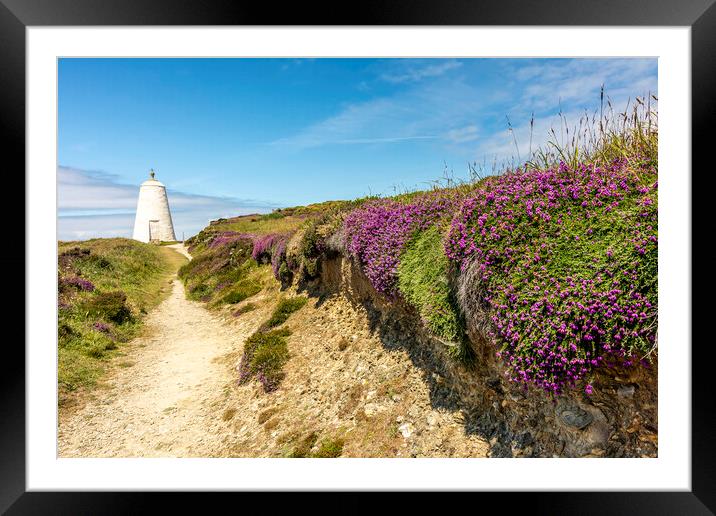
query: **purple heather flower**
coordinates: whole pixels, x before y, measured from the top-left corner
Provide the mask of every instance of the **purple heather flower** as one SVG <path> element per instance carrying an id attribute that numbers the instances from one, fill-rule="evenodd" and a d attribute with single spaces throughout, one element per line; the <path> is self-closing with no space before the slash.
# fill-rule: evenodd
<path id="1" fill-rule="evenodd" d="M 59 284 L 60 282 L 60 287 L 70 287 L 75 288 L 82 291 L 95 291 L 95 286 L 91 281 L 84 278 L 78 277 L 70 277 L 68 278 L 61 278 Z"/>
<path id="2" fill-rule="evenodd" d="M 94 329 L 103 333 L 108 333 L 111 331 L 111 327 L 107 324 L 103 322 L 98 321 L 93 324 Z"/>

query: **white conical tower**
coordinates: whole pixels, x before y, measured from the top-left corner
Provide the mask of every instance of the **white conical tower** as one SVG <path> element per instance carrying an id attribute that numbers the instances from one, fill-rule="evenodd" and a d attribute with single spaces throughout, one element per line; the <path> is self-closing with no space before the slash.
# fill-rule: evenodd
<path id="1" fill-rule="evenodd" d="M 142 183 L 140 188 L 133 235 L 133 239 L 144 242 L 157 241 L 176 241 L 165 185 L 154 178 L 155 172 L 150 170 L 150 179 Z"/>

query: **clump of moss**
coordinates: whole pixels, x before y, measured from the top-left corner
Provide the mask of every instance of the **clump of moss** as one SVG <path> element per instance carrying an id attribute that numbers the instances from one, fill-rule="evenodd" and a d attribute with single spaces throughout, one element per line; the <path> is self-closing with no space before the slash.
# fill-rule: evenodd
<path id="1" fill-rule="evenodd" d="M 290 317 L 290 315 L 302 308 L 306 304 L 307 300 L 305 297 L 294 297 L 290 298 L 284 298 L 280 300 L 269 319 L 265 324 L 265 328 L 273 328 L 282 324 Z"/>

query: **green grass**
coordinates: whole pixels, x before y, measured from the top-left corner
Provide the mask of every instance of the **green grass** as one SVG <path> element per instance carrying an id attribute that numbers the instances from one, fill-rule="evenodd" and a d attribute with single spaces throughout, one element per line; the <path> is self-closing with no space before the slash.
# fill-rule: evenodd
<path id="1" fill-rule="evenodd" d="M 305 458 L 310 457 L 311 451 L 317 440 L 318 436 L 317 432 L 311 432 L 298 442 L 292 449 L 287 456 L 290 458 Z"/>
<path id="2" fill-rule="evenodd" d="M 250 259 L 252 244 L 248 241 L 241 240 L 230 245 L 222 246 L 213 249 L 205 247 L 194 251 L 194 259 L 179 269 L 178 276 L 184 281 L 186 288 L 186 294 L 189 299 L 208 302 L 212 308 L 224 304 L 233 304 L 238 303 L 262 291 L 264 274 L 261 267 Z"/>
<path id="3" fill-rule="evenodd" d="M 304 222 L 304 219 L 298 216 L 286 215 L 288 216 L 278 216 L 274 214 L 268 214 L 264 215 L 249 215 L 233 218 L 210 227 L 212 231 L 216 232 L 227 231 L 234 231 L 240 233 L 248 233 L 256 235 L 262 235 L 272 233 L 286 233 L 294 231 Z"/>
<path id="4" fill-rule="evenodd" d="M 252 303 L 247 303 L 237 309 L 234 313 L 234 316 L 238 316 L 253 311 L 259 307 L 256 304 Z"/>
<path id="5" fill-rule="evenodd" d="M 336 458 L 342 455 L 344 444 L 343 438 L 329 438 L 322 440 L 315 452 L 312 451 L 318 440 L 318 432 L 312 431 L 296 441 L 285 456 L 289 458 Z"/>
<path id="6" fill-rule="evenodd" d="M 122 343 L 130 340 L 141 332 L 143 316 L 164 299 L 171 292 L 170 277 L 187 259 L 172 249 L 120 238 L 58 243 L 58 274 L 63 287 L 59 290 L 58 329 L 58 385 L 60 406 L 68 401 L 75 390 L 93 388 L 105 371 L 108 359 L 115 356 Z M 66 279 L 78 279 L 90 282 L 94 287 L 92 291 L 66 287 Z"/>
<path id="7" fill-rule="evenodd" d="M 262 290 L 262 286 L 258 281 L 253 278 L 245 278 L 231 286 L 227 294 L 220 298 L 220 304 L 236 304 L 256 294 Z"/>
<path id="8" fill-rule="evenodd" d="M 96 320 L 102 320 L 120 325 L 133 319 L 133 315 L 127 303 L 127 296 L 121 291 L 113 291 L 111 292 L 99 292 L 95 295 L 90 297 L 81 305 L 81 309 L 85 310 L 88 316 L 92 317 Z"/>
<path id="9" fill-rule="evenodd" d="M 307 298 L 303 297 L 294 297 L 290 298 L 285 298 L 281 299 L 268 320 L 265 324 L 265 328 L 273 328 L 282 324 L 289 318 L 291 314 L 301 309 L 307 303 Z"/>
<path id="10" fill-rule="evenodd" d="M 327 439 L 322 441 L 319 448 L 316 452 L 312 454 L 312 457 L 317 458 L 335 458 L 340 457 L 343 451 L 344 443 L 344 439 Z"/>
<path id="11" fill-rule="evenodd" d="M 251 336 L 244 342 L 244 351 L 239 368 L 239 383 L 245 383 L 256 378 L 262 385 L 266 393 L 277 389 L 284 376 L 283 367 L 290 357 L 286 338 L 292 334 L 287 326 L 276 329 L 272 329 L 286 321 L 290 315 L 305 305 L 308 299 L 301 297 L 296 297 L 280 300 L 271 317 Z"/>
<path id="12" fill-rule="evenodd" d="M 590 163 L 599 166 L 608 165 L 616 159 L 626 159 L 630 161 L 637 157 L 650 156 L 657 160 L 658 150 L 658 122 L 657 97 L 652 94 L 630 100 L 623 112 L 616 112 L 609 100 L 605 98 L 604 86 L 601 87 L 599 117 L 586 113 L 571 125 L 560 111 L 559 132 L 553 126 L 549 132 L 547 144 L 538 148 L 528 157 L 526 168 L 537 169 L 548 169 L 556 166 L 562 161 L 574 168 L 580 163 Z"/>
<path id="13" fill-rule="evenodd" d="M 455 352 L 459 354 L 464 351 L 463 344 L 465 337 L 463 326 L 460 319 L 458 306 L 448 276 L 449 262 L 443 251 L 442 240 L 442 232 L 439 226 L 433 226 L 427 230 L 419 234 L 407 245 L 398 268 L 398 289 L 407 301 L 418 310 L 423 322 L 432 333 L 442 339 L 455 344 Z"/>
<path id="14" fill-rule="evenodd" d="M 259 331 L 255 333 L 246 340 L 244 346 L 244 353 L 240 367 L 240 382 L 244 383 L 253 378 L 258 377 L 267 393 L 276 388 L 284 376 L 282 369 L 289 358 L 288 348 L 286 339 L 291 333 L 287 327 L 272 331 Z"/>

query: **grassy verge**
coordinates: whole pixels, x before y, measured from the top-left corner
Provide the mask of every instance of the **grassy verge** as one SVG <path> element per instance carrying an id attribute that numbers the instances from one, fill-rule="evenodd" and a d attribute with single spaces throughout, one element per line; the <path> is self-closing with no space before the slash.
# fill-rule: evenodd
<path id="1" fill-rule="evenodd" d="M 172 249 L 141 243 L 130 239 L 114 238 L 72 242 L 60 242 L 58 246 L 58 394 L 60 407 L 67 405 L 78 391 L 93 389 L 105 370 L 109 359 L 121 353 L 121 344 L 139 335 L 144 315 L 161 302 L 171 291 L 170 278 L 187 259 Z"/>

